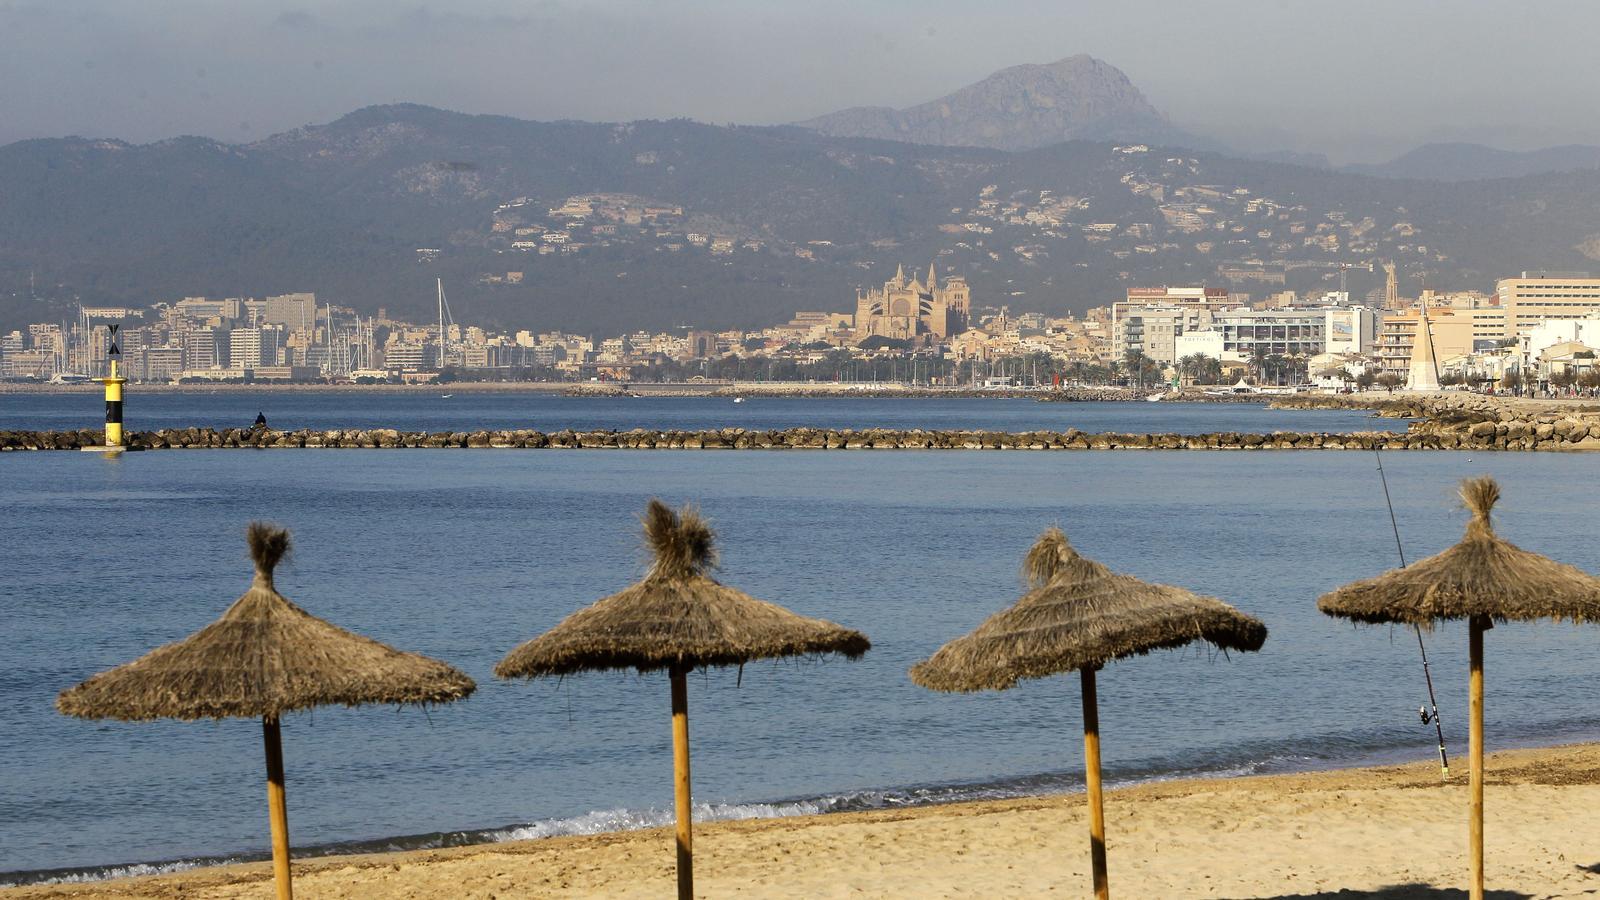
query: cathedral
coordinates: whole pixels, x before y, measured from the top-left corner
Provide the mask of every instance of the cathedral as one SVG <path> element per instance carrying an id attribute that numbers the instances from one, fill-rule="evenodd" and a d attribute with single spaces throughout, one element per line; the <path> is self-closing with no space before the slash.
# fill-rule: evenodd
<path id="1" fill-rule="evenodd" d="M 934 266 L 930 265 L 925 283 L 906 277 L 903 266 L 898 268 L 895 277 L 885 283 L 882 289 L 869 289 L 858 293 L 855 327 L 857 341 L 876 336 L 927 344 L 936 343 L 967 330 L 970 312 L 970 295 L 968 286 L 962 276 L 948 276 L 941 287 Z"/>

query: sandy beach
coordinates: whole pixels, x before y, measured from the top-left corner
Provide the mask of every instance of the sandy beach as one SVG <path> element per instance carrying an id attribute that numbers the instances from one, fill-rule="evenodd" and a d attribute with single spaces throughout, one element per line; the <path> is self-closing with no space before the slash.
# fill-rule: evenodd
<path id="1" fill-rule="evenodd" d="M 1106 796 L 1111 883 L 1115 896 L 1136 898 L 1437 898 L 1465 896 L 1466 772 L 1464 754 L 1452 770 L 1452 783 L 1440 784 L 1436 763 L 1259 777 L 1154 783 L 1112 791 Z M 1068 795 L 810 817 L 710 823 L 696 827 L 696 892 L 705 897 L 1073 897 L 1090 893 L 1083 798 Z M 674 891 L 670 830 L 652 830 L 425 851 L 326 858 L 296 864 L 296 896 L 314 898 L 664 897 Z M 1600 897 L 1600 744 L 1493 753 L 1487 764 L 1487 875 L 1491 898 Z M 27 887 L 0 892 L 6 898 L 270 898 L 270 865 L 259 863 L 89 884 Z"/>

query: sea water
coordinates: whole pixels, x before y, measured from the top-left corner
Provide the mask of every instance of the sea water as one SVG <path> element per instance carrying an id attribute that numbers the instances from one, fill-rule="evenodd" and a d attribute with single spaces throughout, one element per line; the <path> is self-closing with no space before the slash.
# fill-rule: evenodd
<path id="1" fill-rule="evenodd" d="M 944 696 L 911 685 L 906 668 L 1019 596 L 1019 560 L 1042 528 L 1059 523 L 1082 552 L 1124 572 L 1218 596 L 1263 619 L 1272 633 L 1262 653 L 1222 655 L 1198 646 L 1112 664 L 1099 677 L 1105 772 L 1112 782 L 1429 758 L 1434 734 L 1416 718 L 1426 696 L 1414 635 L 1406 629 L 1356 628 L 1315 611 L 1319 594 L 1397 563 L 1372 452 L 859 452 L 560 453 L 444 450 L 320 451 L 154 451 L 108 459 L 69 452 L 0 456 L 0 611 L 6 639 L 0 686 L 0 883 L 170 869 L 202 860 L 259 858 L 268 848 L 260 725 L 253 721 L 126 723 L 71 720 L 52 708 L 58 691 L 210 623 L 250 584 L 243 526 L 261 518 L 291 527 L 296 548 L 276 579 L 284 595 L 340 626 L 456 664 L 480 682 L 470 700 L 432 708 L 330 708 L 287 716 L 283 727 L 291 832 L 299 854 L 609 830 L 669 821 L 672 802 L 668 681 L 621 671 L 528 682 L 498 682 L 490 669 L 513 646 L 639 577 L 646 563 L 636 520 L 648 497 L 698 504 L 719 531 L 723 580 L 758 596 L 865 631 L 875 646 L 862 660 L 780 661 L 694 674 L 688 682 L 697 811 L 703 818 L 793 814 L 1079 789 L 1082 782 L 1078 679 L 1051 677 L 997 693 Z M 1593 528 L 1594 456 L 1575 454 L 1406 452 L 1383 456 L 1408 558 L 1413 560 L 1453 544 L 1466 520 L 1452 493 L 1460 477 L 1488 472 L 1505 488 L 1495 524 L 1513 541 L 1592 571 L 1600 568 Z M 1487 634 L 1489 748 L 1600 736 L 1600 656 L 1593 627 L 1512 623 Z M 1426 635 L 1452 753 L 1464 754 L 1466 631 L 1449 623 Z"/>

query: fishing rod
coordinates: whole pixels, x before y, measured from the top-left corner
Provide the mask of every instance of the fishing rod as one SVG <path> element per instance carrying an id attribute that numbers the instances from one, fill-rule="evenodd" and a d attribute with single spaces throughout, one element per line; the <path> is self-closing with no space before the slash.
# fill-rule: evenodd
<path id="1" fill-rule="evenodd" d="M 1423 725 L 1434 724 L 1437 736 L 1442 780 L 1449 780 L 1449 762 L 1428 659 L 1420 627 L 1413 622 L 1413 629 L 1417 639 L 1429 697 L 1430 707 L 1419 708 L 1419 716 Z M 1374 446 L 1374 452 L 1394 535 L 1401 568 L 1407 565 L 1390 494 L 1378 447 Z"/>

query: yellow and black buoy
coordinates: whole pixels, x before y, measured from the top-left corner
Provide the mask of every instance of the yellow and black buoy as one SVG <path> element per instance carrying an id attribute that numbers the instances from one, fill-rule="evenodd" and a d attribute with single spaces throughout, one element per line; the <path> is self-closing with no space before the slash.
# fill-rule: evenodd
<path id="1" fill-rule="evenodd" d="M 103 447 L 84 447 L 84 451 L 111 453 L 120 453 L 127 449 L 124 439 L 123 428 L 123 389 L 126 379 L 120 376 L 119 369 L 120 350 L 117 344 L 118 325 L 111 323 L 108 352 L 109 364 L 107 377 L 93 379 L 105 385 L 105 442 Z"/>

